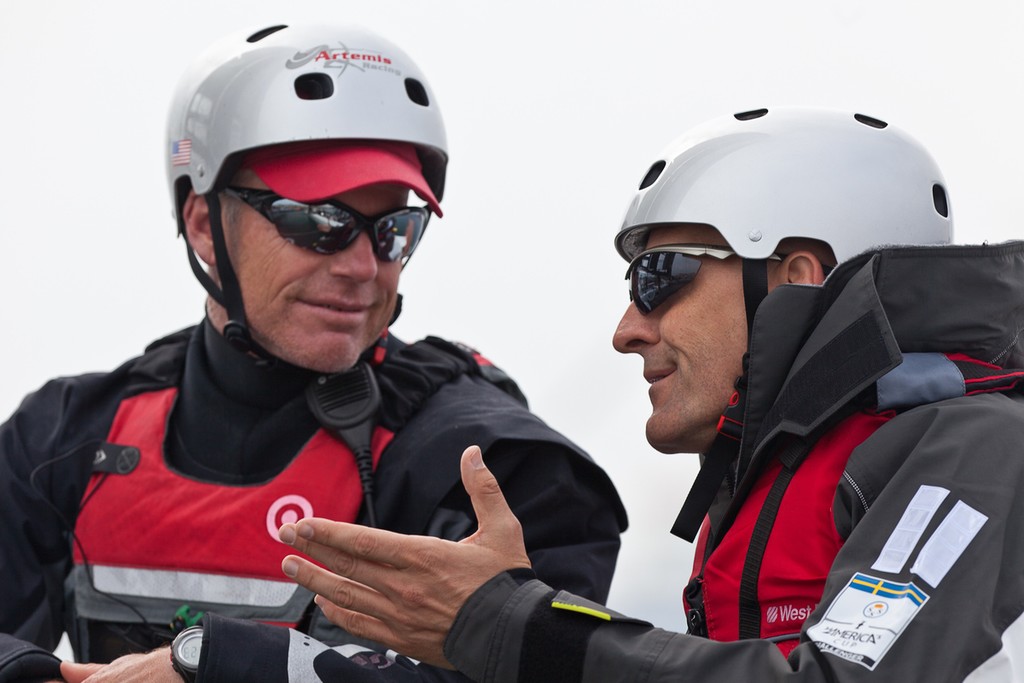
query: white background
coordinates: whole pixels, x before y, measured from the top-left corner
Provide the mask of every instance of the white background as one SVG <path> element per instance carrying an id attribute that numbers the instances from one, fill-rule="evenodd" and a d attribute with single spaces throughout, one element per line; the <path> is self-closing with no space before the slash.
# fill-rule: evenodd
<path id="1" fill-rule="evenodd" d="M 611 473 L 631 514 L 610 606 L 676 630 L 685 628 L 678 599 L 693 555 L 689 545 L 666 533 L 696 470 L 695 455 L 659 455 L 643 441 L 643 423 L 650 411 L 638 357 L 622 358 L 610 346 L 610 336 L 627 301 L 621 263 L 611 240 L 638 181 L 663 147 L 684 130 L 715 116 L 766 106 L 816 105 L 868 113 L 908 130 L 928 147 L 946 173 L 959 242 L 998 241 L 1024 235 L 1020 227 L 1024 10 L 1017 0 L 864 0 L 860 2 L 724 0 L 574 1 L 394 0 L 280 2 L 3 0 L 0 24 L 0 115 L 2 122 L 0 268 L 3 320 L 0 354 L 0 415 L 9 415 L 24 395 L 51 376 L 112 368 L 163 334 L 200 318 L 205 293 L 193 279 L 172 222 L 162 169 L 165 109 L 184 62 L 225 32 L 283 22 L 355 22 L 384 34 L 408 51 L 428 75 L 447 122 L 451 158 L 444 209 L 402 278 L 406 310 L 394 330 L 409 340 L 431 333 L 473 344 L 518 379 L 539 415 L 580 443 Z"/>

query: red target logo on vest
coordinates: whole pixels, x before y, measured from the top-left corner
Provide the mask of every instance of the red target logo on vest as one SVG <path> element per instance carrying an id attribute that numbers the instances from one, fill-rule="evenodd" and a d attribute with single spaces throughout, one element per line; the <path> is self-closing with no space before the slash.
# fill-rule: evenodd
<path id="1" fill-rule="evenodd" d="M 269 508 L 266 519 L 267 531 L 273 539 L 279 542 L 278 531 L 283 524 L 296 522 L 301 519 L 313 516 L 313 508 L 311 503 L 302 496 L 293 494 L 284 496 L 276 500 Z"/>

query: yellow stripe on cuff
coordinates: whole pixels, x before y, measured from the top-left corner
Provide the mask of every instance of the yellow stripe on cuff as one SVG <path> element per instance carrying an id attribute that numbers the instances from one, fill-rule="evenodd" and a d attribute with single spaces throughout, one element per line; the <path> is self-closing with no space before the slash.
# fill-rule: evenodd
<path id="1" fill-rule="evenodd" d="M 552 601 L 551 606 L 555 608 L 584 614 L 607 621 L 611 621 L 611 615 L 588 607 L 564 602 Z"/>

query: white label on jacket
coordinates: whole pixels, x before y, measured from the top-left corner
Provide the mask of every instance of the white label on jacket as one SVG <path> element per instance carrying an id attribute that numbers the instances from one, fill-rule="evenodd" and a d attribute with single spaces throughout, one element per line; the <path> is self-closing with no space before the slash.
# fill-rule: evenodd
<path id="1" fill-rule="evenodd" d="M 949 489 L 922 485 L 909 504 L 871 569 L 877 571 L 892 573 L 900 573 L 939 506 L 949 493 Z"/>
<path id="2" fill-rule="evenodd" d="M 911 568 L 911 572 L 920 577 L 932 586 L 937 587 L 942 579 L 979 531 L 988 518 L 962 501 L 958 501 L 933 534 L 922 549 Z"/>
<path id="3" fill-rule="evenodd" d="M 808 629 L 807 634 L 818 646 L 820 650 L 859 664 L 870 670 L 874 669 L 920 609 L 930 597 L 913 584 L 887 581 L 858 572 L 836 597 L 820 621 Z"/>

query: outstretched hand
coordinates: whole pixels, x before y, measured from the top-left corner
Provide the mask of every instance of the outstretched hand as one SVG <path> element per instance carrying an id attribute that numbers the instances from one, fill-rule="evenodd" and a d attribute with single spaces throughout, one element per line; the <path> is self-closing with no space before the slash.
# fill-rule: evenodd
<path id="1" fill-rule="evenodd" d="M 285 574 L 315 593 L 317 603 L 331 621 L 352 634 L 380 642 L 402 654 L 434 665 L 452 668 L 443 653 L 444 641 L 460 608 L 476 589 L 504 570 L 530 567 L 520 525 L 508 506 L 496 480 L 484 464 L 479 446 L 471 446 L 463 453 L 461 463 L 462 480 L 472 502 L 479 523 L 477 532 L 458 543 L 431 537 L 407 535 L 312 517 L 280 527 L 280 539 L 324 565 L 325 569 L 301 557 L 290 555 L 281 564 Z"/>

